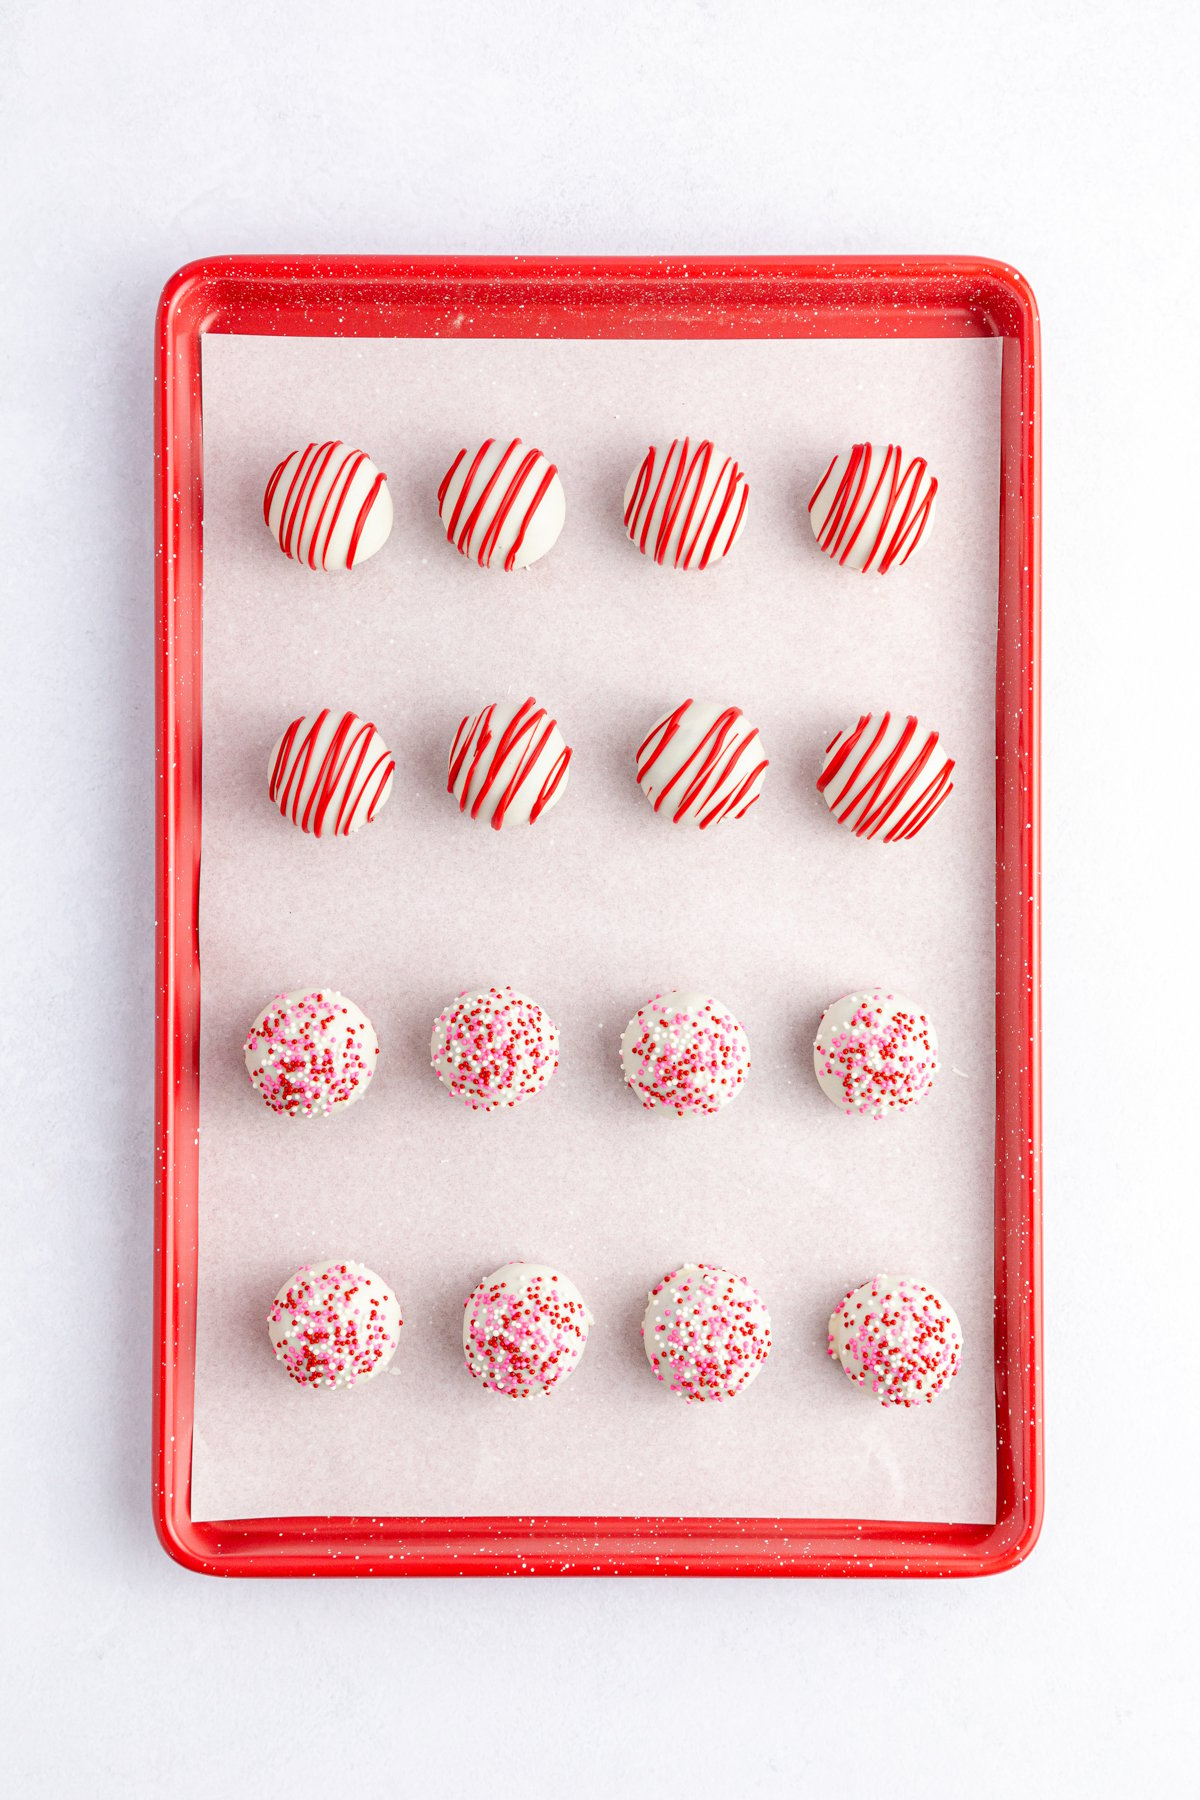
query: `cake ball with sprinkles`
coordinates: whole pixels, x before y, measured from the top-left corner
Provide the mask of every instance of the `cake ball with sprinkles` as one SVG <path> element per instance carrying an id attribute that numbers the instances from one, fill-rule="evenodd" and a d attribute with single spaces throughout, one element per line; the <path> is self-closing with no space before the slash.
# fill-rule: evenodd
<path id="1" fill-rule="evenodd" d="M 374 1028 L 356 1003 L 332 989 L 298 989 L 278 995 L 263 1008 L 251 1027 L 244 1044 L 245 1063 L 251 1082 L 270 1111 L 290 1118 L 324 1116 L 350 1106 L 363 1096 L 374 1074 L 379 1047 Z"/>
<path id="2" fill-rule="evenodd" d="M 475 1112 L 511 1108 L 541 1092 L 558 1066 L 559 1035 L 556 1025 L 536 1001 L 508 986 L 464 991 L 436 1016 L 431 1037 L 431 1063 L 436 1075 L 453 1097 Z"/>
<path id="3" fill-rule="evenodd" d="M 962 1330 L 952 1307 L 939 1293 L 917 1280 L 880 1275 L 852 1290 L 835 1308 L 829 1320 L 828 1351 L 854 1383 L 870 1390 L 884 1406 L 911 1406 L 931 1401 L 948 1385 L 960 1367 L 963 1344 Z"/>
<path id="4" fill-rule="evenodd" d="M 664 1277 L 650 1293 L 642 1327 L 644 1349 L 656 1378 L 689 1402 L 722 1401 L 736 1397 L 757 1377 L 771 1351 L 771 1319 L 762 1298 L 744 1277 L 710 1264 L 686 1264 Z"/>
<path id="5" fill-rule="evenodd" d="M 402 1321 L 398 1300 L 381 1277 L 357 1261 L 333 1260 L 300 1266 L 279 1291 L 267 1315 L 268 1332 L 276 1358 L 296 1383 L 311 1388 L 345 1388 L 374 1376 L 389 1363 L 397 1348 Z"/>
<path id="6" fill-rule="evenodd" d="M 715 1114 L 739 1093 L 750 1067 L 749 1043 L 742 1025 L 720 1001 L 700 993 L 673 991 L 657 995 L 643 1006 L 628 1023 L 620 1043 L 620 1058 L 626 1083 L 646 1109 L 666 1108 L 681 1116 Z"/>
<path id="7" fill-rule="evenodd" d="M 547 1395 L 578 1367 L 593 1318 L 579 1290 L 566 1276 L 551 1267 L 529 1262 L 515 1261 L 504 1264 L 480 1282 L 466 1300 L 463 1325 L 464 1354 L 469 1374 L 492 1391 L 516 1399 Z"/>
<path id="8" fill-rule="evenodd" d="M 830 1100 L 848 1114 L 860 1114 L 879 1119 L 915 1106 L 930 1092 L 939 1066 L 937 1035 L 925 1011 L 898 995 L 879 988 L 846 995 L 832 1003 L 823 1014 L 814 1045 L 814 1068 L 820 1086 Z"/>

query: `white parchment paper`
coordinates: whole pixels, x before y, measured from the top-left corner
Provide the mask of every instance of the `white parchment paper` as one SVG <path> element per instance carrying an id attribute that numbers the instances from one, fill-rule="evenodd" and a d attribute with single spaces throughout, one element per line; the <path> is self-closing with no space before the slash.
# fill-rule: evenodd
<path id="1" fill-rule="evenodd" d="M 978 340 L 831 342 L 340 341 L 209 336 L 204 340 L 205 580 L 200 1271 L 192 1504 L 196 1518 L 299 1514 L 724 1514 L 992 1521 L 995 1507 L 992 1319 L 994 722 L 1000 343 Z M 681 1260 L 715 1261 L 749 1276 L 771 1309 L 776 1348 L 759 1381 L 733 1404 L 688 1408 L 651 1378 L 638 1333 L 648 1286 Z M 363 1259 L 395 1286 L 407 1320 L 392 1371 L 353 1392 L 314 1394 L 292 1386 L 270 1356 L 264 1316 L 279 1283 L 304 1260 L 333 1254 Z M 337 986 L 368 1011 L 383 1047 L 371 1093 L 342 1118 L 290 1122 L 269 1114 L 249 1089 L 240 1052 L 247 1024 L 272 993 L 305 984 Z M 543 1260 L 570 1273 L 597 1319 L 580 1369 L 550 1401 L 513 1404 L 468 1379 L 460 1351 L 462 1300 L 479 1278 L 511 1257 Z M 945 1397 L 920 1413 L 880 1408 L 825 1356 L 827 1314 L 848 1287 L 880 1271 L 926 1279 L 954 1303 L 965 1329 L 965 1365 Z M 832 822 L 813 782 L 835 728 L 890 704 L 938 728 L 958 762 L 956 793 L 912 844 L 860 843 Z M 689 694 L 739 703 L 759 725 L 772 763 L 762 801 L 745 823 L 698 835 L 655 818 L 632 780 L 633 749 L 656 718 Z M 363 446 L 388 473 L 397 519 L 386 549 L 350 577 L 316 576 L 282 559 L 261 521 L 261 491 L 275 462 L 316 435 Z M 436 519 L 436 486 L 457 450 L 503 432 L 537 443 L 561 467 L 568 523 L 553 554 L 525 575 L 482 572 L 449 549 Z M 622 535 L 621 490 L 647 443 L 706 434 L 740 459 L 752 485 L 746 531 L 726 564 L 705 574 L 677 575 L 640 558 Z M 833 451 L 868 436 L 926 455 L 942 482 L 933 531 L 908 567 L 877 579 L 838 570 L 815 550 L 804 505 Z M 719 1117 L 685 1121 L 643 1112 L 620 1082 L 616 1046 L 629 1015 L 656 990 L 708 989 L 743 1019 L 754 1059 L 746 1091 Z M 942 1040 L 941 1084 L 912 1115 L 877 1123 L 835 1111 L 812 1078 L 811 1043 L 825 1002 L 878 981 L 927 1007 Z M 560 1025 L 562 1066 L 543 1096 L 505 1116 L 475 1117 L 451 1102 L 427 1066 L 433 1013 L 460 988 L 496 982 L 529 991 Z M 447 750 L 460 717 L 492 699 L 532 694 L 554 711 L 575 751 L 567 795 L 534 829 L 494 833 L 463 820 L 444 791 Z M 377 821 L 350 841 L 314 842 L 273 813 L 266 796 L 267 753 L 289 719 L 326 704 L 373 718 L 399 762 L 395 792 Z"/>

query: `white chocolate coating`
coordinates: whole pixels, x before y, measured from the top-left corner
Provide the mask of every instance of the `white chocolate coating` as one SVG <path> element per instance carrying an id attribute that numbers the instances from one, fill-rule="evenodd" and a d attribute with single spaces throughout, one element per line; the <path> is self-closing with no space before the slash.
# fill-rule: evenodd
<path id="1" fill-rule="evenodd" d="M 272 474 L 264 498 L 264 518 L 282 552 L 310 568 L 341 573 L 366 561 L 385 544 L 393 524 L 393 507 L 385 476 L 365 453 L 333 440 L 290 453 Z"/>
<path id="2" fill-rule="evenodd" d="M 281 1287 L 267 1315 L 268 1334 L 276 1357 L 292 1379 L 304 1387 L 345 1388 L 372 1378 L 388 1365 L 397 1347 L 403 1320 L 397 1299 L 382 1278 L 357 1261 L 335 1260 L 303 1266 Z"/>
<path id="3" fill-rule="evenodd" d="M 939 746 L 939 733 L 922 730 L 916 717 L 886 712 L 881 715 L 862 715 L 854 728 L 838 732 L 827 749 L 817 786 L 834 816 L 858 836 L 892 842 L 911 839 L 921 831 L 952 791 L 954 762 Z"/>
<path id="4" fill-rule="evenodd" d="M 656 1378 L 689 1402 L 723 1401 L 737 1396 L 757 1378 L 771 1350 L 771 1318 L 761 1297 L 745 1278 L 709 1264 L 686 1264 L 665 1277 L 650 1293 L 642 1327 L 644 1349 Z"/>
<path id="5" fill-rule="evenodd" d="M 657 721 L 637 750 L 636 769 L 639 785 L 655 811 L 672 822 L 704 829 L 727 820 L 743 818 L 759 799 L 769 764 L 758 731 L 738 708 L 709 700 L 687 700 Z"/>
<path id="6" fill-rule="evenodd" d="M 554 465 L 537 449 L 524 445 L 520 439 L 488 439 L 476 452 L 460 451 L 439 488 L 439 513 L 449 541 L 467 558 L 475 560 L 481 567 L 511 571 L 528 567 L 550 551 L 562 531 L 566 510 L 564 490 Z"/>
<path id="7" fill-rule="evenodd" d="M 507 824 L 531 824 L 558 802 L 567 786 L 571 753 L 555 720 L 531 697 L 520 703 L 498 702 L 462 720 L 450 750 L 448 786 L 463 813 L 498 830 Z"/>
<path id="8" fill-rule="evenodd" d="M 828 1331 L 828 1350 L 855 1384 L 870 1388 L 883 1405 L 912 1406 L 933 1400 L 948 1384 L 960 1368 L 963 1344 L 962 1329 L 952 1307 L 941 1295 L 921 1282 L 881 1275 L 851 1291 L 831 1313 Z"/>
<path id="9" fill-rule="evenodd" d="M 559 1036 L 556 1025 L 535 1001 L 509 987 L 463 992 L 436 1016 L 431 1035 L 431 1065 L 445 1088 L 472 1111 L 487 1111 L 512 1107 L 540 1092 L 558 1067 Z"/>
<path id="10" fill-rule="evenodd" d="M 276 742 L 268 764 L 268 797 L 286 819 L 316 837 L 348 835 L 372 820 L 392 792 L 395 762 L 374 725 L 349 712 L 338 715 L 325 708 L 319 713 L 294 720 Z"/>
<path id="11" fill-rule="evenodd" d="M 662 1108 L 675 1111 L 681 1118 L 687 1114 L 712 1115 L 736 1097 L 750 1069 L 749 1044 L 743 1027 L 721 1002 L 700 993 L 674 991 L 654 997 L 633 1016 L 623 1034 L 619 1051 L 626 1083 L 647 1110 Z"/>
<path id="12" fill-rule="evenodd" d="M 687 569 L 704 569 L 726 557 L 743 530 L 750 487 L 734 459 L 718 451 L 710 441 L 684 438 L 661 450 L 652 445 L 626 484 L 623 503 L 626 534 L 642 553 L 661 565 Z"/>
<path id="13" fill-rule="evenodd" d="M 468 1372 L 489 1389 L 515 1399 L 545 1397 L 574 1371 L 583 1355 L 593 1318 L 580 1292 L 570 1278 L 545 1265 L 516 1261 L 501 1266 L 477 1285 L 464 1304 L 463 1347 Z"/>
<path id="14" fill-rule="evenodd" d="M 331 988 L 300 989 L 277 996 L 263 1008 L 251 1027 L 243 1049 L 249 1079 L 271 1111 L 293 1118 L 323 1116 L 349 1107 L 363 1096 L 373 1076 L 380 1048 L 373 1026 L 356 1004 Z"/>
<path id="15" fill-rule="evenodd" d="M 819 547 L 837 563 L 854 571 L 883 573 L 908 561 L 932 523 L 938 483 L 922 457 L 905 460 L 900 445 L 875 446 L 863 442 L 834 457 L 809 502 L 810 523 Z"/>
<path id="16" fill-rule="evenodd" d="M 843 1111 L 879 1119 L 919 1103 L 929 1093 L 939 1066 L 937 1034 L 927 1016 L 917 1006 L 900 996 L 879 988 L 842 996 L 825 1009 L 814 1045 L 814 1069 L 823 1093 Z"/>

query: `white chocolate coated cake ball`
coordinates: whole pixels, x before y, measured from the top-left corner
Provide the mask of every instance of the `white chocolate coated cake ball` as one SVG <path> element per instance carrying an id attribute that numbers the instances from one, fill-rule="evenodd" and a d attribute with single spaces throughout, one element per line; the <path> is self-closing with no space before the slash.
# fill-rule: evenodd
<path id="1" fill-rule="evenodd" d="M 534 823 L 559 800 L 567 787 L 571 754 L 556 721 L 531 697 L 519 704 L 499 701 L 462 720 L 451 746 L 447 787 L 463 813 L 498 830 L 506 825 Z"/>
<path id="2" fill-rule="evenodd" d="M 915 838 L 952 792 L 954 763 L 940 747 L 937 731 L 922 731 L 917 718 L 888 712 L 878 715 L 862 715 L 852 730 L 839 731 L 828 746 L 817 786 L 833 815 L 859 837 L 894 842 Z"/>
<path id="3" fill-rule="evenodd" d="M 393 507 L 385 476 L 364 452 L 336 440 L 310 444 L 302 451 L 294 451 L 275 468 L 264 495 L 264 519 L 284 554 L 312 569 L 346 572 L 374 555 L 386 542 L 393 524 Z"/>
<path id="4" fill-rule="evenodd" d="M 738 1396 L 759 1375 L 772 1347 L 770 1315 L 761 1297 L 744 1277 L 710 1264 L 686 1264 L 663 1278 L 650 1294 L 643 1322 L 643 1345 L 655 1377 L 688 1402 L 723 1401 Z"/>
<path id="5" fill-rule="evenodd" d="M 926 1013 L 903 997 L 879 988 L 843 996 L 825 1009 L 814 1045 L 814 1067 L 821 1089 L 840 1110 L 879 1119 L 918 1104 L 931 1090 L 939 1066 L 937 1035 Z"/>
<path id="6" fill-rule="evenodd" d="M 624 521 L 628 537 L 642 553 L 660 565 L 699 571 L 719 562 L 728 554 L 744 528 L 749 486 L 735 460 L 717 450 L 710 440 L 675 439 L 666 450 L 651 446 L 628 480 L 624 496 Z"/>
<path id="7" fill-rule="evenodd" d="M 924 458 L 913 457 L 906 462 L 900 445 L 876 446 L 863 442 L 834 457 L 809 501 L 809 518 L 818 546 L 835 562 L 854 571 L 886 573 L 894 566 L 902 566 L 919 546 L 931 525 L 938 485 Z"/>
<path id="8" fill-rule="evenodd" d="M 464 1304 L 463 1347 L 468 1372 L 488 1389 L 515 1399 L 547 1395 L 575 1370 L 584 1352 L 592 1316 L 576 1285 L 560 1272 L 542 1264 L 516 1261 L 501 1266 L 477 1285 Z"/>
<path id="9" fill-rule="evenodd" d="M 521 440 L 488 439 L 473 453 L 461 449 L 438 488 L 439 513 L 449 542 L 463 555 L 485 568 L 510 572 L 528 567 L 550 551 L 562 531 L 566 513 L 565 494 L 555 466 L 537 449 L 526 446 Z"/>
<path id="10" fill-rule="evenodd" d="M 750 1069 L 749 1045 L 743 1027 L 720 1001 L 699 993 L 674 991 L 656 996 L 632 1017 L 621 1039 L 620 1056 L 626 1083 L 647 1110 L 663 1108 L 682 1116 L 715 1114 L 736 1097 Z"/>
<path id="11" fill-rule="evenodd" d="M 758 731 L 738 708 L 713 701 L 688 699 L 658 721 L 637 749 L 636 770 L 638 783 L 655 812 L 675 823 L 694 826 L 702 830 L 725 821 L 743 818 L 760 798 L 769 764 Z"/>
<path id="12" fill-rule="evenodd" d="M 280 1289 L 267 1315 L 268 1330 L 273 1351 L 289 1376 L 300 1385 L 317 1388 L 345 1388 L 375 1376 L 388 1364 L 397 1348 L 402 1321 L 398 1300 L 379 1276 L 359 1262 L 334 1260 L 301 1267 Z"/>
<path id="13" fill-rule="evenodd" d="M 557 1069 L 559 1039 L 556 1025 L 535 1001 L 507 986 L 462 993 L 436 1016 L 431 1037 L 431 1065 L 448 1092 L 474 1111 L 488 1111 L 511 1107 L 539 1093 Z"/>
<path id="14" fill-rule="evenodd" d="M 963 1335 L 955 1311 L 939 1293 L 916 1280 L 880 1275 L 851 1291 L 835 1308 L 829 1320 L 828 1350 L 855 1384 L 869 1388 L 884 1406 L 911 1406 L 933 1400 L 953 1378 L 961 1364 Z"/>
<path id="15" fill-rule="evenodd" d="M 374 1073 L 380 1046 L 371 1023 L 355 1003 L 334 990 L 327 988 L 281 993 L 265 1006 L 251 1027 L 244 1045 L 245 1064 L 252 1084 L 270 1110 L 292 1118 L 324 1116 L 344 1109 L 362 1098 Z"/>
<path id="16" fill-rule="evenodd" d="M 395 762 L 374 725 L 349 712 L 338 714 L 326 709 L 292 721 L 276 743 L 268 764 L 268 797 L 286 819 L 316 837 L 350 835 L 372 820 L 388 799 L 393 785 Z"/>

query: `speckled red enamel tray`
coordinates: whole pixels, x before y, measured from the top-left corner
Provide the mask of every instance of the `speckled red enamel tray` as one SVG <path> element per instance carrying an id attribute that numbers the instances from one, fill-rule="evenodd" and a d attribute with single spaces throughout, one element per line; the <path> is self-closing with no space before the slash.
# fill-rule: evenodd
<path id="1" fill-rule="evenodd" d="M 1029 1554 L 1042 1513 L 1039 980 L 1039 787 L 1040 415 L 1038 319 L 1030 288 L 1012 268 L 971 258 L 610 260 L 215 258 L 183 269 L 168 282 L 159 305 L 156 354 L 157 970 L 154 1515 L 170 1555 L 199 1572 L 253 1576 L 558 1574 L 944 1576 L 999 1572 Z M 204 332 L 333 336 L 808 337 L 999 336 L 1003 339 L 997 697 L 995 1331 L 997 1518 L 994 1525 L 818 1518 L 492 1517 L 284 1517 L 195 1522 L 190 1511 L 197 1265 L 200 987 L 198 889 L 201 828 L 203 403 L 199 343 Z"/>

